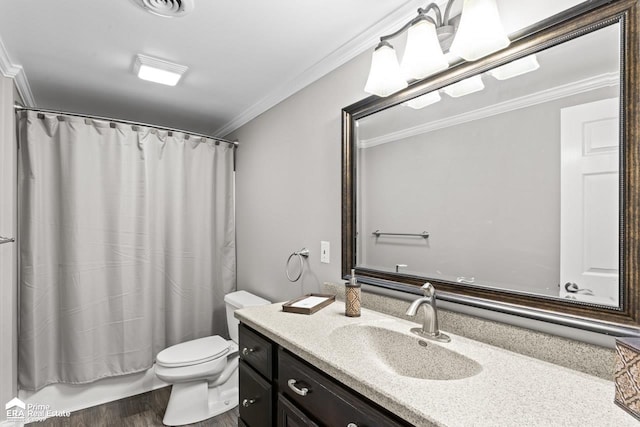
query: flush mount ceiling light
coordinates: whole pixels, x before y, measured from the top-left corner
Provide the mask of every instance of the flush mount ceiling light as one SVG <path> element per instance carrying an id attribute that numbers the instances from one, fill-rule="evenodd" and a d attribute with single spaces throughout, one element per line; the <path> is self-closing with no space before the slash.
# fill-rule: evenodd
<path id="1" fill-rule="evenodd" d="M 384 97 L 406 87 L 408 79 L 421 79 L 448 68 L 449 64 L 443 53 L 448 49 L 453 54 L 469 61 L 475 60 L 508 46 L 511 42 L 506 35 L 499 16 L 495 0 L 464 0 L 460 21 L 457 30 L 450 22 L 451 8 L 455 0 L 448 0 L 443 14 L 437 4 L 431 3 L 424 8 L 417 9 L 418 16 L 411 20 L 396 32 L 381 37 L 380 42 L 373 53 L 371 67 L 365 90 L 368 93 Z M 394 48 L 388 41 L 398 36 L 407 31 L 407 44 L 401 66 L 399 65 Z"/>
<path id="2" fill-rule="evenodd" d="M 167 17 L 181 17 L 189 13 L 194 9 L 193 0 L 131 0 L 146 11 L 158 16 Z"/>
<path id="3" fill-rule="evenodd" d="M 540 66 L 538 62 L 535 54 L 527 56 L 511 62 L 496 68 L 488 71 L 487 73 L 498 80 L 504 80 L 521 75 L 537 70 Z"/>
<path id="4" fill-rule="evenodd" d="M 139 78 L 145 80 L 170 86 L 175 86 L 181 78 L 183 74 L 187 71 L 188 67 L 141 54 L 135 56 L 134 67 L 134 71 Z"/>

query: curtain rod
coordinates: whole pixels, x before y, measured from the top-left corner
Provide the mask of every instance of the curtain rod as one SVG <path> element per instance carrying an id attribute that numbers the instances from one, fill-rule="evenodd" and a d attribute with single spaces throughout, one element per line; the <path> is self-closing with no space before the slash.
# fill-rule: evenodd
<path id="1" fill-rule="evenodd" d="M 18 111 L 32 111 L 51 114 L 55 114 L 71 116 L 75 117 L 92 119 L 124 124 L 135 126 L 148 127 L 166 131 L 182 133 L 197 137 L 206 138 L 225 143 L 232 144 L 236 149 L 239 145 L 238 141 L 232 141 L 203 134 L 178 129 L 138 122 L 104 117 L 98 116 L 53 110 L 39 108 L 27 107 L 18 104 L 14 104 L 14 109 Z"/>

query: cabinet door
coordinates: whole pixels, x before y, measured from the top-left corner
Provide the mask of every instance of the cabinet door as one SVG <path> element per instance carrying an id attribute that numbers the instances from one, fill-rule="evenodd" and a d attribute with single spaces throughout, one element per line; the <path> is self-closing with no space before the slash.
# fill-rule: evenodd
<path id="1" fill-rule="evenodd" d="M 262 336 L 242 324 L 239 326 L 239 348 L 240 358 L 252 367 L 270 381 L 273 379 L 273 346 L 271 342 Z"/>
<path id="2" fill-rule="evenodd" d="M 249 427 L 268 427 L 272 426 L 272 386 L 250 367 L 241 360 L 239 364 L 239 412 L 241 420 Z"/>
<path id="3" fill-rule="evenodd" d="M 297 408 L 281 394 L 278 394 L 277 425 L 279 427 L 318 427 L 318 425 L 306 416 L 302 411 Z"/>

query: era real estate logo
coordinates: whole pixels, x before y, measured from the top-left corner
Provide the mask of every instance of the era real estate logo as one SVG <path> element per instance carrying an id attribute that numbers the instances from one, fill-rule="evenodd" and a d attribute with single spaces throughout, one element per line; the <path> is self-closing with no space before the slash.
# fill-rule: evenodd
<path id="1" fill-rule="evenodd" d="M 26 403 L 16 397 L 5 404 L 6 416 L 7 421 L 10 421 L 22 423 L 42 421 L 51 417 L 70 417 L 70 411 L 59 411 L 51 410 L 49 405 Z"/>
<path id="2" fill-rule="evenodd" d="M 16 397 L 14 398 L 5 405 L 6 417 L 7 421 L 23 421 L 25 417 L 26 404 Z"/>

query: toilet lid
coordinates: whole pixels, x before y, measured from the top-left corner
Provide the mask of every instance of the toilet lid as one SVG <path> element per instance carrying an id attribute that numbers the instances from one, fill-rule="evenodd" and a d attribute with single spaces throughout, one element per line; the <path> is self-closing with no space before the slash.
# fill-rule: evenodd
<path id="1" fill-rule="evenodd" d="M 166 367 L 173 367 L 188 366 L 207 362 L 221 357 L 225 355 L 229 352 L 229 342 L 220 336 L 210 336 L 178 344 L 161 351 L 157 356 L 156 361 L 159 364 Z"/>

